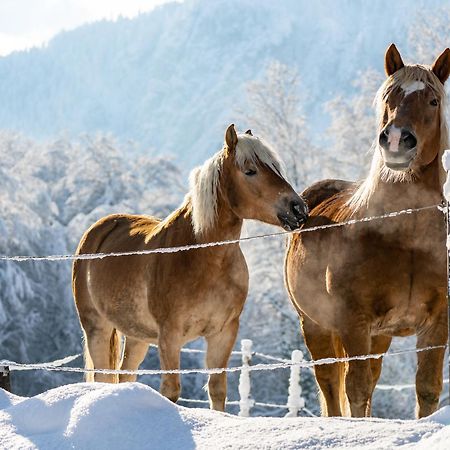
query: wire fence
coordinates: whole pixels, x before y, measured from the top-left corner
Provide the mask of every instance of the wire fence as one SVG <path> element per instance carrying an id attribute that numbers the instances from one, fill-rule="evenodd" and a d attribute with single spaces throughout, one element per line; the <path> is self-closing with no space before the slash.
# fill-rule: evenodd
<path id="1" fill-rule="evenodd" d="M 331 358 L 325 358 L 317 360 L 309 360 L 298 362 L 286 361 L 267 364 L 260 363 L 248 367 L 244 366 L 205 368 L 169 369 L 139 369 L 135 370 L 113 369 L 74 367 L 66 367 L 62 365 L 81 356 L 80 354 L 72 356 L 56 361 L 48 363 L 23 363 L 7 360 L 0 360 L 0 366 L 7 366 L 12 371 L 20 371 L 37 370 L 54 371 L 78 373 L 89 373 L 109 375 L 158 375 L 175 374 L 184 375 L 196 373 L 208 375 L 239 372 L 245 369 L 251 372 L 259 371 L 283 369 L 294 367 L 305 368 L 309 368 L 321 365 L 329 365 L 339 363 L 344 363 L 354 361 L 362 361 L 402 355 L 410 353 L 419 353 L 427 351 L 442 349 L 446 349 L 448 345 L 437 345 L 418 348 L 373 354 L 357 355 L 349 357 Z"/>
<path id="2" fill-rule="evenodd" d="M 290 360 L 258 352 L 240 351 L 233 351 L 231 355 L 241 357 L 244 364 L 232 367 L 160 370 L 154 369 L 145 369 L 131 370 L 73 367 L 65 366 L 82 356 L 77 354 L 50 362 L 29 364 L 6 360 L 0 360 L 0 368 L 7 368 L 11 371 L 28 371 L 33 370 L 56 371 L 78 373 L 91 373 L 117 375 L 205 374 L 210 375 L 214 374 L 240 372 L 243 380 L 248 380 L 250 372 L 284 369 L 297 369 L 298 373 L 300 369 L 314 369 L 315 366 L 360 361 L 428 351 L 446 349 L 448 345 L 436 345 L 426 347 L 394 351 L 374 354 L 356 355 L 340 358 L 328 358 L 317 360 L 294 359 Z M 0 255 L 0 261 L 10 261 L 14 262 L 37 261 L 90 260 L 112 257 L 135 256 L 163 253 L 172 253 L 248 242 L 253 240 L 285 236 L 335 228 L 391 218 L 434 209 L 444 212 L 444 207 L 438 204 L 417 208 L 413 208 L 390 212 L 385 214 L 323 225 L 298 230 L 269 233 L 229 240 L 193 244 L 182 246 L 152 249 L 140 251 L 86 254 L 76 255 L 69 254 L 63 255 L 34 256 L 24 255 L 15 256 Z M 226 403 L 231 406 L 238 406 L 248 412 L 250 408 L 256 406 L 270 408 L 288 409 L 294 416 L 299 409 L 310 415 L 314 415 L 304 404 L 301 400 L 301 388 L 292 390 L 294 398 L 290 396 L 286 405 L 281 405 L 272 403 L 256 402 L 249 397 L 249 385 L 246 399 Z M 401 385 L 380 385 L 376 388 L 382 390 L 402 390 L 414 388 L 413 384 Z M 208 404 L 208 400 L 202 400 L 181 398 L 180 402 L 196 404 Z M 250 365 L 251 356 L 255 356 L 270 362 Z M 185 353 L 205 353 L 205 350 L 191 349 L 181 349 Z"/>
<path id="3" fill-rule="evenodd" d="M 443 211 L 443 206 L 440 204 L 436 204 L 418 208 L 411 208 L 363 218 L 350 220 L 295 230 L 269 233 L 228 240 L 193 244 L 171 247 L 165 247 L 138 251 L 82 254 L 48 255 L 48 256 L 11 255 L 0 255 L 0 261 L 11 261 L 15 262 L 36 261 L 53 261 L 76 260 L 89 260 L 102 259 L 110 257 L 138 256 L 155 254 L 172 253 L 228 245 L 238 244 L 260 239 L 270 238 L 282 236 L 289 236 L 295 234 L 302 234 L 317 231 L 341 227 L 391 218 L 429 210 L 436 209 Z"/>
<path id="4" fill-rule="evenodd" d="M 301 394 L 300 369 L 306 368 L 310 369 L 316 366 L 381 358 L 435 350 L 445 350 L 448 345 L 439 345 L 420 348 L 413 348 L 374 354 L 358 355 L 340 358 L 329 358 L 317 360 L 303 360 L 303 354 L 295 349 L 291 360 L 251 351 L 251 341 L 244 339 L 242 343 L 243 351 L 233 351 L 231 356 L 238 356 L 242 358 L 242 365 L 224 368 L 202 368 L 169 370 L 147 369 L 130 370 L 112 369 L 90 369 L 82 367 L 67 367 L 66 365 L 80 358 L 82 354 L 77 354 L 46 363 L 23 363 L 7 360 L 0 360 L 0 370 L 5 371 L 30 371 L 37 370 L 67 372 L 84 374 L 89 373 L 116 375 L 124 374 L 128 375 L 201 374 L 208 375 L 222 373 L 240 372 L 239 386 L 240 400 L 227 401 L 227 406 L 239 408 L 239 415 L 250 416 L 250 409 L 256 407 L 283 410 L 288 410 L 287 417 L 295 417 L 300 410 L 309 416 L 316 416 L 313 412 L 305 406 L 305 401 Z M 252 399 L 250 395 L 250 373 L 256 371 L 280 370 L 278 369 L 291 369 L 291 375 L 289 381 L 289 396 L 286 404 L 279 404 L 267 402 L 259 402 Z M 401 391 L 415 388 L 415 384 L 400 384 L 398 385 L 379 385 L 375 388 L 380 390 Z M 200 399 L 180 398 L 179 402 L 183 403 L 209 406 L 209 401 Z M 252 356 L 278 362 L 272 363 L 250 365 Z M 203 349 L 182 349 L 183 353 L 198 354 L 207 353 Z M 448 384 L 448 379 L 443 382 Z"/>

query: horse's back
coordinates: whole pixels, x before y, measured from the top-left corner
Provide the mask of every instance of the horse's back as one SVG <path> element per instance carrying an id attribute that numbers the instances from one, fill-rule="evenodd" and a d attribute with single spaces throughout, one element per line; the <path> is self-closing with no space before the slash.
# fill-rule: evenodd
<path id="1" fill-rule="evenodd" d="M 108 237 L 112 234 L 122 234 L 125 238 L 140 234 L 152 234 L 161 221 L 155 217 L 139 215 L 123 214 L 113 214 L 103 217 L 96 222 L 83 234 L 75 254 L 93 254 L 109 248 L 109 251 L 120 251 L 116 248 L 118 243 L 108 243 Z M 130 241 L 130 248 L 121 251 L 132 250 L 131 245 L 131 238 Z M 75 263 L 84 261 L 82 260 L 76 260 Z"/>
<path id="2" fill-rule="evenodd" d="M 335 179 L 327 179 L 316 182 L 304 190 L 301 195 L 306 200 L 309 210 L 311 211 L 324 202 L 335 196 L 347 191 L 351 191 L 356 187 L 356 183 L 350 181 Z"/>

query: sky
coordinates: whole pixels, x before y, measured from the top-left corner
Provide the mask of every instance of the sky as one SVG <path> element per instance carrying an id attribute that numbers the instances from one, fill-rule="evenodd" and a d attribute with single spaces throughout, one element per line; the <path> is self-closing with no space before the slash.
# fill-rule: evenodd
<path id="1" fill-rule="evenodd" d="M 72 29 L 84 23 L 104 19 L 115 19 L 119 16 L 132 17 L 142 12 L 146 12 L 161 4 L 169 2 L 171 0 L 0 0 L 0 56 L 4 56 L 16 50 L 21 50 L 35 46 L 39 46 L 43 44 L 60 31 Z"/>

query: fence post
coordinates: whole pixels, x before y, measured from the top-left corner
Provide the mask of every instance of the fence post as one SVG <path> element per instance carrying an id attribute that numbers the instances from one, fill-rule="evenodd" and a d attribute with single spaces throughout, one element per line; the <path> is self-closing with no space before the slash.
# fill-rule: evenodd
<path id="1" fill-rule="evenodd" d="M 250 417 L 250 410 L 254 404 L 254 400 L 250 396 L 251 385 L 250 384 L 250 372 L 247 368 L 250 366 L 252 354 L 252 341 L 248 339 L 241 340 L 242 362 L 243 369 L 241 371 L 238 390 L 239 390 L 240 399 L 239 403 L 240 407 L 239 416 L 246 417 Z"/>
<path id="2" fill-rule="evenodd" d="M 289 410 L 285 417 L 297 417 L 298 411 L 305 406 L 305 399 L 301 396 L 302 390 L 300 383 L 300 365 L 292 365 L 290 370 L 289 387 L 289 391 L 287 403 Z M 297 364 L 301 363 L 303 359 L 303 353 L 299 350 L 293 350 L 291 358 L 292 363 Z"/>
<path id="3" fill-rule="evenodd" d="M 10 371 L 8 366 L 0 366 L 0 388 L 4 389 L 10 392 L 11 391 L 10 376 Z"/>
<path id="4" fill-rule="evenodd" d="M 450 354 L 450 172 L 450 150 L 445 150 L 445 151 L 442 157 L 442 164 L 444 169 L 447 173 L 446 181 L 443 187 L 443 192 L 445 199 L 446 208 L 445 211 L 446 219 L 447 235 L 446 239 L 447 255 L 447 303 L 448 307 L 447 324 L 449 331 L 447 350 Z M 450 406 L 450 382 L 449 384 L 448 400 Z M 450 376 L 450 356 L 449 357 L 449 378 Z"/>

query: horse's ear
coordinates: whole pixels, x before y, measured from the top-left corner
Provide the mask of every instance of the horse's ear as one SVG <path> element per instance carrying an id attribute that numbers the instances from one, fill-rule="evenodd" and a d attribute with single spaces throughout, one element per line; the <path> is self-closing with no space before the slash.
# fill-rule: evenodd
<path id="1" fill-rule="evenodd" d="M 404 63 L 398 50 L 393 42 L 386 51 L 385 56 L 385 71 L 388 77 L 396 72 L 400 69 L 404 67 Z"/>
<path id="2" fill-rule="evenodd" d="M 249 129 L 244 133 L 252 136 L 253 136 L 252 131 L 251 133 L 251 129 Z"/>
<path id="3" fill-rule="evenodd" d="M 227 129 L 225 135 L 225 142 L 229 150 L 234 151 L 236 147 L 238 140 L 236 132 L 234 126 L 234 124 L 231 124 Z"/>
<path id="4" fill-rule="evenodd" d="M 446 48 L 438 57 L 435 61 L 432 66 L 432 70 L 442 83 L 444 84 L 450 74 L 450 49 Z"/>

